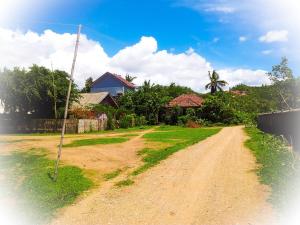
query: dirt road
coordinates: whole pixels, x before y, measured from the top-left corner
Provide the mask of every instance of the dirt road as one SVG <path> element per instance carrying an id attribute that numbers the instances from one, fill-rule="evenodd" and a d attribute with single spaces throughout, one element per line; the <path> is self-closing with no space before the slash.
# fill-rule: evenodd
<path id="1" fill-rule="evenodd" d="M 75 204 L 63 210 L 53 224 L 61 224 L 118 225 L 135 225 L 139 224 L 146 225 L 219 225 L 248 225 L 273 224 L 273 211 L 271 205 L 266 202 L 268 195 L 268 189 L 260 184 L 254 170 L 256 166 L 255 159 L 249 150 L 244 147 L 243 142 L 247 139 L 242 127 L 229 127 L 223 129 L 217 134 L 197 144 L 175 154 L 160 164 L 137 178 L 134 185 L 120 189 L 105 187 L 100 188 Z"/>

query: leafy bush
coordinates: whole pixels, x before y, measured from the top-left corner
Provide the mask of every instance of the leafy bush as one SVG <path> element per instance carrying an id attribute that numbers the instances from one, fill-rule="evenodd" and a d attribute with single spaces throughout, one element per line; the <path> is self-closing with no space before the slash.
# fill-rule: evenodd
<path id="1" fill-rule="evenodd" d="M 200 118 L 210 121 L 213 123 L 221 122 L 225 124 L 237 123 L 239 119 L 236 116 L 234 112 L 231 108 L 224 104 L 224 103 L 221 99 L 216 96 L 208 96 L 205 100 L 205 101 L 200 111 Z"/>
<path id="2" fill-rule="evenodd" d="M 119 121 L 119 124 L 120 128 L 126 128 L 133 127 L 134 125 L 135 118 L 133 114 L 129 114 L 131 115 L 126 115 L 122 117 Z"/>
<path id="3" fill-rule="evenodd" d="M 135 126 L 143 126 L 147 124 L 147 122 L 145 116 L 136 116 L 135 119 Z"/>

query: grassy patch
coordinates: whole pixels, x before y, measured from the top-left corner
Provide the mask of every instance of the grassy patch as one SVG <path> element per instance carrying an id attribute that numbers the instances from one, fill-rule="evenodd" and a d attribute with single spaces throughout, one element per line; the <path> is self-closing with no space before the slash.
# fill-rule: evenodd
<path id="1" fill-rule="evenodd" d="M 143 137 L 151 142 L 159 142 L 171 144 L 167 147 L 154 149 L 145 148 L 137 154 L 142 155 L 144 163 L 145 164 L 133 171 L 132 175 L 137 175 L 145 171 L 155 165 L 159 163 L 160 161 L 165 159 L 172 154 L 178 151 L 196 143 L 210 136 L 215 134 L 220 131 L 220 128 L 209 129 L 199 128 L 194 128 L 172 127 L 169 126 L 166 128 L 157 129 L 159 130 L 164 129 L 164 131 L 158 131 L 146 134 Z"/>
<path id="2" fill-rule="evenodd" d="M 116 170 L 110 173 L 104 174 L 103 176 L 105 180 L 109 180 L 114 178 L 118 176 L 121 172 L 121 170 L 119 169 Z"/>
<path id="3" fill-rule="evenodd" d="M 72 203 L 80 194 L 91 187 L 93 183 L 83 175 L 82 170 L 77 167 L 71 166 L 61 166 L 59 169 L 59 175 L 57 181 L 53 182 L 50 175 L 53 174 L 54 161 L 47 159 L 45 155 L 37 154 L 36 152 L 42 152 L 42 149 L 37 149 L 37 151 L 31 152 L 15 152 L 10 155 L 0 156 L 0 163 L 1 174 L 4 174 L 5 178 L 5 182 L 4 195 L 10 196 L 17 201 L 17 205 L 19 209 L 16 215 L 22 214 L 21 217 L 28 218 L 32 224 L 40 224 L 47 223 L 54 214 L 57 209 Z"/>
<path id="4" fill-rule="evenodd" d="M 134 181 L 130 179 L 125 179 L 127 180 L 123 180 L 116 183 L 115 186 L 120 187 L 126 186 L 130 186 L 130 185 L 134 184 Z"/>
<path id="5" fill-rule="evenodd" d="M 86 146 L 93 145 L 104 144 L 108 144 L 121 143 L 129 140 L 129 138 L 121 137 L 116 137 L 114 138 L 100 138 L 88 139 L 84 139 L 76 140 L 68 144 L 63 145 L 63 147 L 73 147 Z"/>
<path id="6" fill-rule="evenodd" d="M 139 136 L 139 134 L 133 133 L 127 133 L 129 134 L 124 134 L 117 137 L 130 137 Z"/>
<path id="7" fill-rule="evenodd" d="M 272 188 L 272 193 L 270 199 L 272 203 L 276 206 L 280 208 L 287 203 L 287 199 L 291 199 L 296 188 L 293 184 L 293 180 L 297 177 L 299 177 L 300 162 L 299 158 L 295 157 L 292 153 L 280 139 L 271 135 L 266 134 L 260 131 L 256 128 L 250 127 L 252 128 L 245 128 L 246 132 L 250 137 L 250 139 L 246 141 L 245 145 L 250 149 L 251 149 L 255 156 L 260 167 L 257 169 L 257 173 L 262 183 L 268 185 Z"/>

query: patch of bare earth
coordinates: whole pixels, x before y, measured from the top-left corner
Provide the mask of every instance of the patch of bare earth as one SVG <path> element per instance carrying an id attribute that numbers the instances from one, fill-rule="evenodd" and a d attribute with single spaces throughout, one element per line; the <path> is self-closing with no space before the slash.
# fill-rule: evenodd
<path id="1" fill-rule="evenodd" d="M 85 170 L 92 179 L 97 182 L 103 180 L 103 174 L 111 172 L 118 169 L 124 169 L 133 168 L 141 164 L 140 158 L 136 153 L 147 145 L 142 137 L 145 133 L 152 132 L 153 128 L 148 130 L 139 131 L 133 132 L 138 136 L 128 136 L 129 140 L 123 143 L 111 144 L 102 144 L 86 146 L 62 148 L 62 163 L 77 166 Z M 2 136 L 1 141 L 8 141 L 19 140 L 17 141 L 6 144 L 2 144 L 1 154 L 7 154 L 11 151 L 27 151 L 33 148 L 44 148 L 48 151 L 43 152 L 48 154 L 51 159 L 56 159 L 56 157 L 60 136 Z M 125 133 L 98 134 L 68 135 L 63 142 L 67 144 L 75 140 L 82 139 L 101 138 L 122 136 L 133 133 Z"/>
<path id="2" fill-rule="evenodd" d="M 134 185 L 124 188 L 110 188 L 108 183 L 73 205 L 63 210 L 53 223 L 53 225 L 81 224 L 92 225 L 98 224 L 104 225 L 108 224 L 119 225 L 135 225 L 139 224 L 146 225 L 223 225 L 258 225 L 273 224 L 273 211 L 271 205 L 267 202 L 268 194 L 268 188 L 260 184 L 257 176 L 254 171 L 256 167 L 255 158 L 248 149 L 244 147 L 244 142 L 247 138 L 241 127 L 229 127 L 224 129 L 217 134 L 201 142 L 176 153 L 160 164 L 138 177 Z"/>

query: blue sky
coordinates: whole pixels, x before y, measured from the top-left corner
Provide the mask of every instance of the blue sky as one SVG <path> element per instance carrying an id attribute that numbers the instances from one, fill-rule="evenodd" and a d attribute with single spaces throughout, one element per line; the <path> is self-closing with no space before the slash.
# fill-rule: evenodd
<path id="1" fill-rule="evenodd" d="M 98 0 L 90 1 L 76 0 L 54 1 L 46 0 L 42 3 L 32 0 L 32 3 L 21 9 L 17 15 L 4 24 L 0 24 L 3 28 L 14 30 L 18 29 L 24 32 L 28 30 L 42 34 L 47 28 L 59 34 L 66 33 L 76 33 L 76 27 L 68 24 L 83 24 L 83 33 L 87 35 L 88 39 L 99 42 L 108 56 L 112 57 L 126 47 L 131 46 L 139 42 L 142 36 L 152 37 L 156 40 L 158 47 L 157 51 L 165 50 L 171 54 L 179 54 L 185 52 L 190 48 L 210 63 L 213 68 L 218 70 L 227 69 L 235 70 L 242 69 L 270 71 L 273 65 L 280 61 L 281 56 L 287 56 L 290 60 L 290 64 L 295 73 L 299 74 L 300 68 L 296 54 L 289 50 L 294 44 L 291 39 L 295 38 L 295 31 L 290 20 L 285 22 L 276 16 L 277 8 L 282 8 L 282 4 L 292 7 L 295 1 L 291 0 L 283 1 L 278 0 L 278 4 L 268 0 L 259 5 L 260 0 L 253 0 L 251 5 L 245 1 L 223 0 L 157 0 L 151 1 L 123 0 Z M 262 7 L 268 8 L 269 12 L 261 11 Z M 286 16 L 288 12 L 284 12 L 282 16 Z"/>

